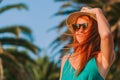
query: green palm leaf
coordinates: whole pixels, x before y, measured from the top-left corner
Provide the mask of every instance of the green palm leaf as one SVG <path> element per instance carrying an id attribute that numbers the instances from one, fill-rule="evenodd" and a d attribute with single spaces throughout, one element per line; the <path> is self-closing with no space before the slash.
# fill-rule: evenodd
<path id="1" fill-rule="evenodd" d="M 34 80 L 34 78 L 31 68 L 30 69 L 29 64 L 36 64 L 36 62 L 32 59 L 28 55 L 25 51 L 19 51 L 15 49 L 10 49 L 12 48 L 8 49 L 4 50 L 4 51 L 3 55 L 1 52 L 0 56 L 2 59 L 5 72 L 6 76 L 7 74 L 6 78 L 8 79 L 13 78 L 12 79 L 20 80 Z M 12 78 L 11 76 L 15 76 Z M 8 74 L 9 72 L 10 74 Z M 10 75 L 11 75 L 10 77 L 9 75 Z"/>
<path id="2" fill-rule="evenodd" d="M 7 5 L 0 8 L 0 14 L 8 10 L 15 8 L 19 10 L 21 9 L 25 9 L 28 10 L 28 8 L 25 4 L 21 3 L 17 4 Z"/>
<path id="3" fill-rule="evenodd" d="M 5 26 L 1 28 L 0 29 L 0 33 L 2 37 L 0 37 L 0 59 L 2 59 L 2 64 L 0 64 L 2 67 L 3 65 L 3 70 L 1 67 L 0 70 L 4 71 L 4 75 L 2 74 L 0 74 L 0 75 L 4 76 L 6 80 L 36 80 L 35 78 L 35 74 L 33 74 L 33 70 L 31 66 L 34 65 L 36 65 L 36 62 L 28 55 L 30 55 L 27 50 L 27 49 L 32 52 L 35 53 L 39 53 L 37 52 L 41 50 L 31 42 L 23 38 L 21 38 L 18 36 L 22 33 L 29 37 L 31 40 L 32 41 L 31 31 L 27 26 L 19 25 L 13 25 L 11 26 Z M 28 8 L 25 4 L 21 3 L 19 4 L 14 4 L 8 5 L 1 7 L 0 8 L 0 14 L 4 13 L 6 11 L 13 9 L 19 9 L 17 10 L 23 9 L 28 10 Z M 8 33 L 8 34 L 10 33 L 14 35 L 16 36 L 14 37 L 13 37 L 9 35 L 8 37 L 4 37 L 3 33 Z M 26 49 L 23 49 L 24 48 Z M 0 79 L 1 80 L 1 77 Z"/>
<path id="4" fill-rule="evenodd" d="M 60 11 L 53 15 L 57 16 L 60 15 L 65 15 L 75 11 L 77 10 L 68 10 L 66 11 Z"/>
<path id="5" fill-rule="evenodd" d="M 19 68 L 21 68 L 21 65 L 18 61 L 14 56 L 7 52 L 2 52 L 4 53 L 0 53 L 0 57 L 4 60 L 1 61 L 5 62 L 3 61 L 10 62 L 12 63 L 10 64 L 16 65 L 16 69 Z M 8 66 L 10 65 L 6 64 L 4 65 Z"/>
<path id="6" fill-rule="evenodd" d="M 66 3 L 62 5 L 61 5 L 60 9 L 62 9 L 67 8 L 72 6 L 72 3 L 70 2 L 68 2 Z"/>
<path id="7" fill-rule="evenodd" d="M 22 32 L 28 36 L 31 35 L 31 30 L 26 26 L 19 25 L 16 25 L 12 26 L 7 26 L 0 28 L 0 32 L 1 34 L 4 33 L 11 33 L 18 37 L 19 37 L 20 33 Z"/>
<path id="8" fill-rule="evenodd" d="M 5 51 L 10 53 L 10 54 L 15 56 L 16 58 L 17 56 L 17 59 L 20 63 L 25 65 L 25 64 L 29 62 L 30 63 L 36 64 L 36 62 L 32 59 L 31 58 L 28 54 L 27 51 L 20 51 L 22 50 L 18 51 L 17 49 L 12 48 L 8 48 L 3 51 Z"/>
<path id="9" fill-rule="evenodd" d="M 1 38 L 0 41 L 2 45 L 8 45 L 21 46 L 26 48 L 27 49 L 28 49 L 34 53 L 37 53 L 41 50 L 39 48 L 34 45 L 30 42 L 26 40 L 21 38 L 17 39 L 13 38 L 3 37 L 5 38 Z"/>
<path id="10" fill-rule="evenodd" d="M 51 62 L 47 56 L 45 56 L 42 58 L 37 59 L 37 62 L 39 66 L 38 71 L 39 69 L 38 73 L 39 71 L 39 80 L 58 80 L 59 78 L 59 69 L 55 63 Z"/>

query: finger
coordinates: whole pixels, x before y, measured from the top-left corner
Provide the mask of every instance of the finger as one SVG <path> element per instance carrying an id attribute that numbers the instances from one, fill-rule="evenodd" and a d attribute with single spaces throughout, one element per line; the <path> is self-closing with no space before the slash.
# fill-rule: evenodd
<path id="1" fill-rule="evenodd" d="M 87 9 L 92 9 L 92 7 L 86 6 Z"/>
<path id="2" fill-rule="evenodd" d="M 82 9 L 87 10 L 92 9 L 92 7 L 86 6 L 84 7 L 82 7 Z"/>
<path id="3" fill-rule="evenodd" d="M 82 7 L 81 11 L 82 10 L 87 10 L 89 8 L 85 7 Z"/>
<path id="4" fill-rule="evenodd" d="M 93 9 L 83 9 L 79 12 L 82 12 L 93 13 Z"/>
<path id="5" fill-rule="evenodd" d="M 83 9 L 79 12 L 87 12 L 87 10 Z"/>

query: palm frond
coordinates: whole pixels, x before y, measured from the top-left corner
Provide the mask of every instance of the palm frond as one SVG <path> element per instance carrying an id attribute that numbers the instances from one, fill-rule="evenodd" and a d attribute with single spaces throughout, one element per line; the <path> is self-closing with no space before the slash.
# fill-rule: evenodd
<path id="1" fill-rule="evenodd" d="M 112 10 L 114 13 L 115 14 L 117 15 L 115 16 L 119 16 L 118 10 L 119 12 L 120 10 L 119 6 L 120 8 L 120 2 L 118 2 L 110 5 L 112 9 Z"/>
<path id="2" fill-rule="evenodd" d="M 63 4 L 63 6 L 62 4 L 60 8 L 62 9 L 63 8 L 71 7 L 72 6 L 71 2 L 67 2 Z"/>
<path id="3" fill-rule="evenodd" d="M 19 51 L 16 49 L 6 48 L 8 49 L 4 49 L 4 51 L 8 52 L 15 56 L 20 63 L 25 65 L 26 64 L 29 62 L 30 63 L 31 63 L 35 64 L 36 62 L 28 55 L 26 51 Z"/>
<path id="4" fill-rule="evenodd" d="M 5 33 L 11 33 L 15 35 L 15 36 L 19 36 L 21 32 L 22 32 L 28 36 L 31 35 L 31 30 L 26 26 L 18 25 L 14 25 L 12 26 L 5 26 L 1 28 L 0 29 L 0 34 Z"/>
<path id="5" fill-rule="evenodd" d="M 30 42 L 26 40 L 21 38 L 17 39 L 13 38 L 3 37 L 5 38 L 1 38 L 0 41 L 2 45 L 12 45 L 21 46 L 27 49 L 28 49 L 34 53 L 37 53 L 41 50 L 39 48 L 34 45 Z"/>
<path id="6" fill-rule="evenodd" d="M 21 68 L 21 65 L 15 57 L 9 53 L 4 51 L 3 53 L 0 53 L 0 57 L 1 57 L 3 61 L 5 60 L 9 62 L 9 61 L 13 63 L 15 66 L 16 64 L 16 68 Z M 8 66 L 7 63 L 6 65 Z"/>
<path id="7" fill-rule="evenodd" d="M 44 56 L 43 58 L 38 58 L 37 61 L 39 66 L 38 70 L 40 70 L 39 73 L 39 79 L 42 80 L 58 80 L 59 76 L 58 73 L 59 75 L 59 67 L 54 63 L 50 61 L 49 62 L 48 56 Z M 54 74 L 54 75 L 53 76 L 53 74 Z M 55 76 L 55 74 L 56 74 L 56 75 Z"/>
<path id="8" fill-rule="evenodd" d="M 65 11 L 60 11 L 54 14 L 54 16 L 62 15 L 66 15 L 70 13 L 77 11 L 75 10 L 67 10 Z"/>
<path id="9" fill-rule="evenodd" d="M 62 29 L 66 24 L 65 20 L 64 20 L 61 22 L 60 23 L 57 28 L 58 28 L 58 30 Z"/>
<path id="10" fill-rule="evenodd" d="M 19 10 L 21 9 L 25 9 L 28 10 L 28 8 L 25 4 L 21 3 L 17 4 L 13 4 L 4 6 L 0 8 L 0 14 L 8 10 L 15 8 Z"/>
<path id="11" fill-rule="evenodd" d="M 58 26 L 54 26 L 54 27 L 48 29 L 47 32 L 53 31 L 53 30 L 57 29 Z"/>
<path id="12" fill-rule="evenodd" d="M 55 40 L 50 44 L 50 46 L 49 46 L 51 48 L 51 53 L 53 53 L 55 50 L 57 55 L 57 52 L 59 53 L 60 52 L 60 53 L 63 52 L 63 49 L 68 48 L 64 46 L 65 45 L 69 44 L 71 41 L 72 40 L 70 36 L 65 36 L 65 35 L 62 35 L 61 37 L 56 38 L 56 40 Z M 64 47 L 62 47 L 63 45 Z M 59 48 L 61 48 L 59 49 Z M 67 50 L 69 50 L 67 49 Z M 65 51 L 64 52 L 65 52 Z M 66 52 L 67 52 L 67 51 Z"/>
<path id="13" fill-rule="evenodd" d="M 5 75 L 15 76 L 10 78 L 15 79 L 16 77 L 16 80 L 22 80 L 20 79 L 25 80 L 35 80 L 32 78 L 34 78 L 32 73 L 30 72 L 32 72 L 27 65 L 28 65 L 28 63 L 36 64 L 35 61 L 34 61 L 27 55 L 25 51 L 19 51 L 15 49 L 5 49 L 3 54 L 1 56 L 2 59 L 4 63 L 3 62 L 4 67 L 4 71 L 5 70 L 9 72 L 5 72 Z M 7 79 L 10 77 L 6 76 Z M 28 77 L 29 76 L 31 77 Z"/>
<path id="14" fill-rule="evenodd" d="M 18 80 L 35 80 L 33 79 L 28 79 L 31 78 L 30 73 L 27 72 L 27 69 L 25 69 L 25 65 L 21 65 L 23 66 L 21 68 L 17 67 L 15 67 L 17 66 L 11 63 L 13 62 L 9 61 L 5 61 L 7 60 L 5 58 L 3 65 L 4 65 L 4 69 L 5 73 L 4 72 L 5 76 L 5 79 L 10 80 L 8 79 L 15 80 L 13 79 Z M 28 66 L 28 68 L 29 68 L 29 67 Z M 29 77 L 28 78 L 28 76 L 29 76 Z"/>

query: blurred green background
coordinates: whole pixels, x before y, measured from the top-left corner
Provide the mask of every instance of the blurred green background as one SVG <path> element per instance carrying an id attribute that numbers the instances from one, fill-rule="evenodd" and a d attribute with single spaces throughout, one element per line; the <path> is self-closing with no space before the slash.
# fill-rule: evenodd
<path id="1" fill-rule="evenodd" d="M 62 56 L 67 53 L 71 53 L 72 49 L 64 45 L 71 43 L 72 39 L 70 36 L 64 34 L 70 34 L 70 32 L 67 28 L 65 22 L 65 20 L 69 13 L 80 10 L 81 7 L 86 5 L 92 7 L 98 7 L 102 9 L 104 13 L 110 24 L 110 25 L 114 40 L 114 44 L 116 55 L 116 59 L 114 63 L 110 69 L 109 73 L 107 76 L 106 80 L 119 80 L 120 78 L 120 25 L 120 0 L 43 0 L 39 1 L 21 0 L 0 0 L 0 80 L 59 80 L 60 69 L 61 59 Z"/>

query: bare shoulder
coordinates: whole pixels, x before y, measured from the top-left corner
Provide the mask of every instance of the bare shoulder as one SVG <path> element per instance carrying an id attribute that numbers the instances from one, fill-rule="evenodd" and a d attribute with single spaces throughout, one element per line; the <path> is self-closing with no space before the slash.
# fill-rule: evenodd
<path id="1" fill-rule="evenodd" d="M 65 62 L 70 55 L 71 54 L 67 54 L 63 56 L 61 60 L 62 60 L 61 64 L 60 75 L 60 79 L 58 80 L 61 80 L 62 72 L 63 67 L 65 63 Z"/>
<path id="2" fill-rule="evenodd" d="M 64 65 L 65 62 L 70 55 L 71 54 L 67 54 L 62 57 L 62 61 L 61 65 Z"/>

